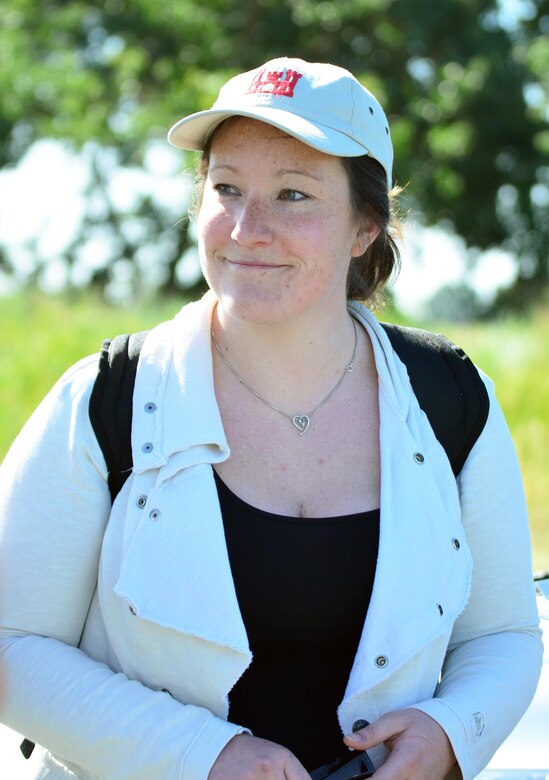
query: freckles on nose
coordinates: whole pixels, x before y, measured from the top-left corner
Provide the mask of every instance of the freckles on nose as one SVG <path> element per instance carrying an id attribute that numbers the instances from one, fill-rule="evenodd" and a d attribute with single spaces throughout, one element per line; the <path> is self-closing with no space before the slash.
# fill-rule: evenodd
<path id="1" fill-rule="evenodd" d="M 235 216 L 235 224 L 231 234 L 235 240 L 246 241 L 267 241 L 271 239 L 272 235 L 272 230 L 266 207 L 257 202 L 252 202 L 243 206 Z"/>

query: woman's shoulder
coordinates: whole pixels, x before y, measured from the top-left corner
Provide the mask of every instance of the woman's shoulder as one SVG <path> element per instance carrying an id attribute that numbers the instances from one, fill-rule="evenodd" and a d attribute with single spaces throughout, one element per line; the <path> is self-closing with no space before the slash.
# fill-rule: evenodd
<path id="1" fill-rule="evenodd" d="M 56 384 L 63 385 L 86 386 L 94 380 L 96 376 L 100 353 L 98 352 L 82 357 L 75 363 L 68 367 L 58 380 Z"/>

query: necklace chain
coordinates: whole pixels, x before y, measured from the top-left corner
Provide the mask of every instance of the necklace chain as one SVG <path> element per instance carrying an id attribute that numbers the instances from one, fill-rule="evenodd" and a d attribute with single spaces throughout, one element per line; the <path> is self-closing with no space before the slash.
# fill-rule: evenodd
<path id="1" fill-rule="evenodd" d="M 352 320 L 354 331 L 354 346 L 351 360 L 346 364 L 343 372 L 335 385 L 313 410 L 305 414 L 300 414 L 292 415 L 285 412 L 258 393 L 238 372 L 222 353 L 212 330 L 211 335 L 214 346 L 216 350 L 223 362 L 244 387 L 258 399 L 274 411 L 286 418 L 289 419 L 299 432 L 302 437 L 309 427 L 311 418 L 321 407 L 325 405 L 338 389 L 348 373 L 353 370 L 357 347 L 358 337 L 356 324 L 353 318 Z"/>

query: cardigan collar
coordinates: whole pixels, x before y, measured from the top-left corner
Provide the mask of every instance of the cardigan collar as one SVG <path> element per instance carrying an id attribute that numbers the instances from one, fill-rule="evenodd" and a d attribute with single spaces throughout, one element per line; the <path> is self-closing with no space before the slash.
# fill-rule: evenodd
<path id="1" fill-rule="evenodd" d="M 147 335 L 140 356 L 134 394 L 134 414 L 132 430 L 132 446 L 135 472 L 140 473 L 149 469 L 164 466 L 171 460 L 170 472 L 199 463 L 216 463 L 226 459 L 230 453 L 215 396 L 210 342 L 211 320 L 217 298 L 209 291 L 201 300 L 184 306 L 173 320 L 159 325 Z"/>
<path id="2" fill-rule="evenodd" d="M 348 306 L 349 313 L 361 323 L 369 335 L 373 349 L 380 391 L 400 419 L 405 420 L 408 414 L 410 403 L 410 387 L 406 368 L 395 353 L 386 332 L 371 311 L 358 301 L 349 301 Z"/>
<path id="3" fill-rule="evenodd" d="M 134 393 L 134 423 L 132 429 L 134 471 L 138 473 L 165 465 L 176 455 L 176 469 L 202 462 L 217 463 L 229 457 L 229 449 L 215 396 L 210 336 L 212 315 L 217 301 L 213 292 L 209 291 L 198 301 L 184 306 L 173 320 L 159 325 L 148 334 L 141 352 Z M 399 418 L 404 420 L 408 414 L 409 400 L 406 369 L 393 352 L 386 333 L 369 310 L 354 300 L 348 304 L 349 313 L 359 321 L 369 334 L 373 348 L 380 389 Z M 185 413 L 185 409 L 193 409 L 191 416 Z"/>

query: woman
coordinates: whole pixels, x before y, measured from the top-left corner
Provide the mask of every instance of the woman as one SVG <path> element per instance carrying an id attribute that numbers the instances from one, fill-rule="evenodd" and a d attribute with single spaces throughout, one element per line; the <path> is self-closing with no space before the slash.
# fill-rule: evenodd
<path id="1" fill-rule="evenodd" d="M 347 749 L 369 750 L 379 780 L 441 780 L 453 771 L 474 778 L 523 713 L 535 689 L 541 658 L 523 493 L 512 444 L 488 379 L 489 418 L 461 473 L 458 484 L 381 326 L 356 299 L 371 298 L 391 273 L 397 256 L 389 225 L 392 149 L 386 118 L 377 100 L 347 72 L 334 66 L 282 58 L 228 81 L 213 109 L 182 119 L 168 135 L 175 146 L 203 150 L 197 208 L 200 259 L 210 292 L 147 335 L 136 376 L 132 438 L 134 469 L 111 509 L 104 460 L 89 424 L 88 403 L 98 358 L 82 360 L 52 390 L 14 443 L 2 470 L 3 620 L 2 659 L 9 681 L 3 708 L 3 721 L 47 748 L 39 778 L 230 780 L 249 778 L 300 780 Z"/>

